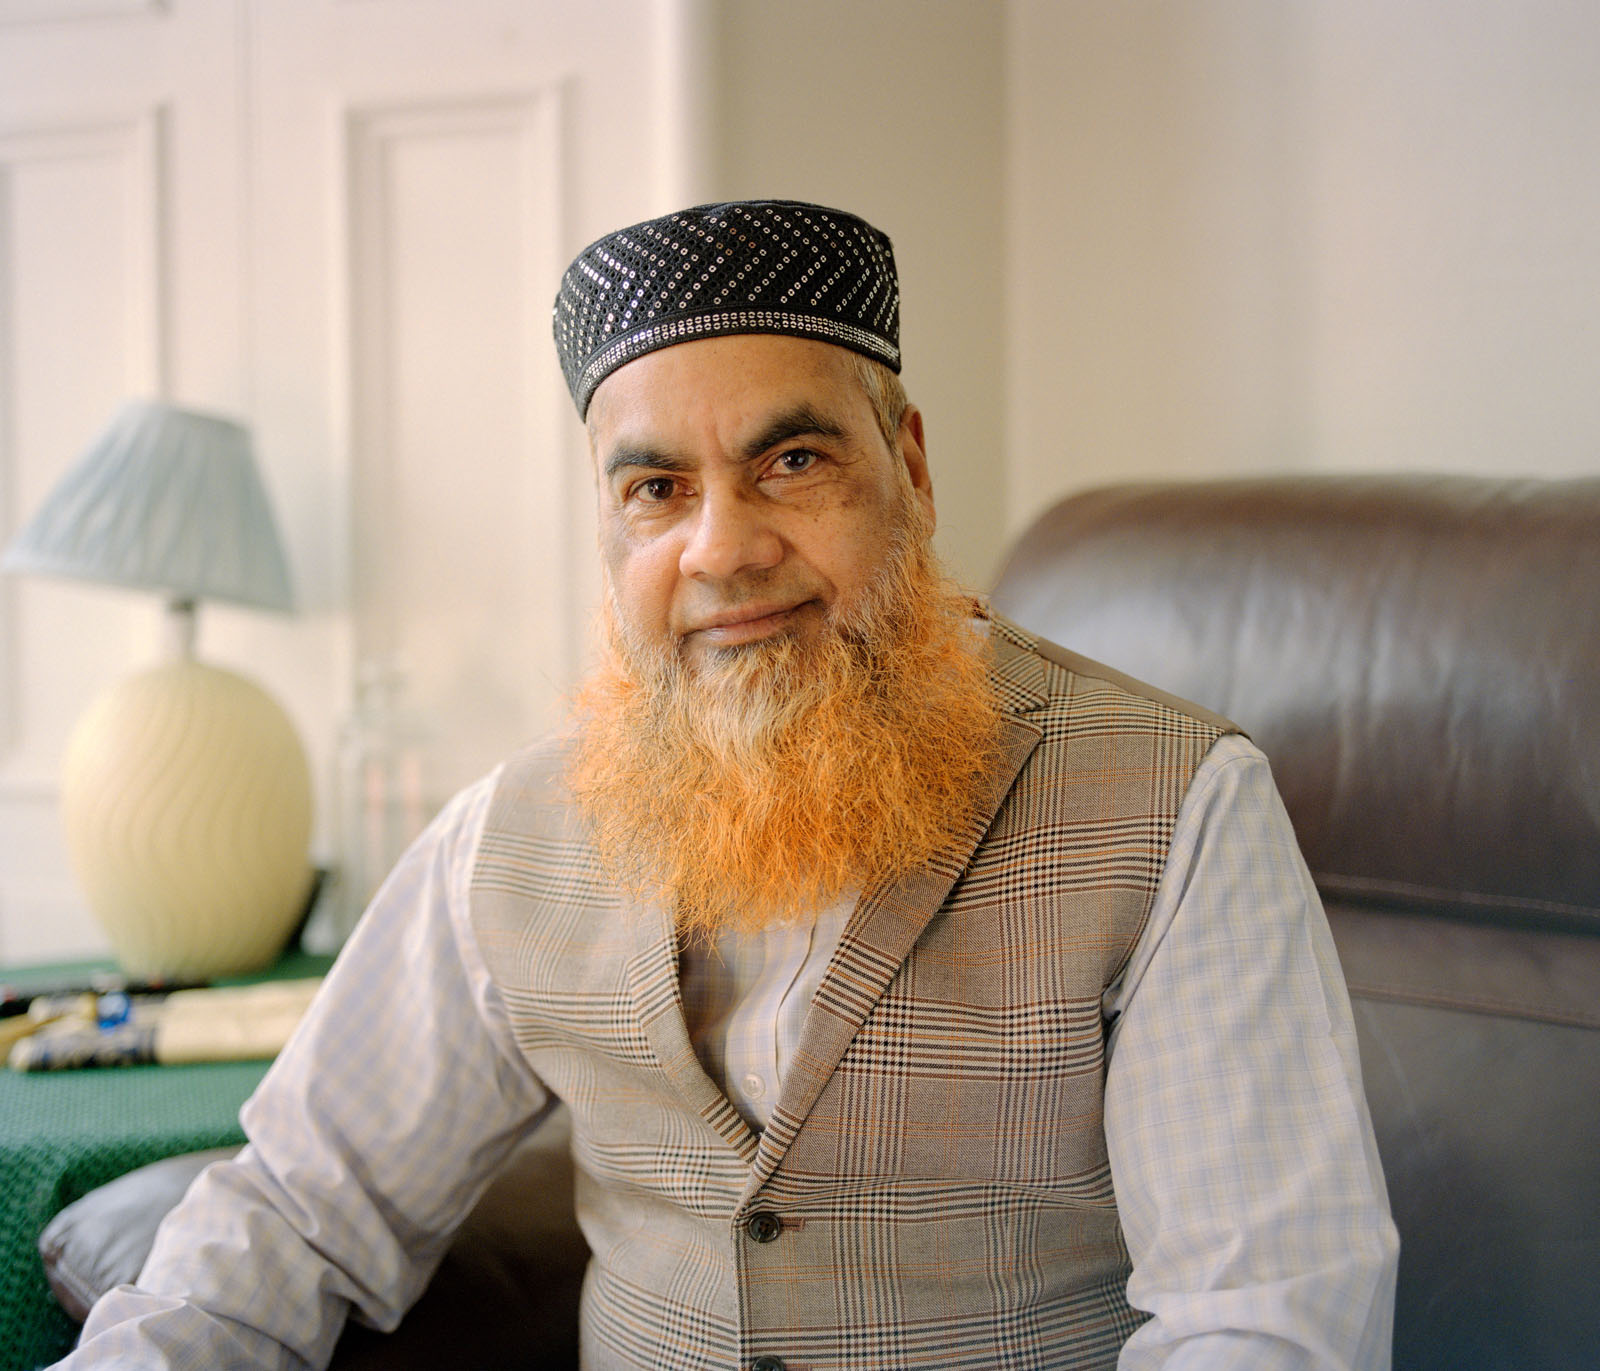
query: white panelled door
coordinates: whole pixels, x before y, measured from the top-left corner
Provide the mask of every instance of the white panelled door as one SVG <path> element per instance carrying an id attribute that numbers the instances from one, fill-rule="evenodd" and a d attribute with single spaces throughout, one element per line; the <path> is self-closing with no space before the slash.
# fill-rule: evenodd
<path id="1" fill-rule="evenodd" d="M 125 395 L 154 394 L 247 421 L 288 543 L 301 610 L 291 618 L 203 607 L 200 655 L 254 676 L 283 702 L 304 733 L 318 770 L 321 855 L 331 855 L 327 802 L 334 734 L 363 661 L 382 661 L 406 672 L 409 703 L 432 729 L 432 804 L 551 723 L 579 666 L 596 577 L 582 434 L 564 394 L 549 337 L 549 310 L 561 266 L 582 243 L 613 226 L 694 198 L 703 127 L 685 59 L 699 0 L 0 0 L 0 530 L 9 536 Z M 67 956 L 104 947 L 68 873 L 55 815 L 57 766 L 68 730 L 95 692 L 160 653 L 155 599 L 88 585 L 10 579 L 0 585 L 0 962 Z"/>

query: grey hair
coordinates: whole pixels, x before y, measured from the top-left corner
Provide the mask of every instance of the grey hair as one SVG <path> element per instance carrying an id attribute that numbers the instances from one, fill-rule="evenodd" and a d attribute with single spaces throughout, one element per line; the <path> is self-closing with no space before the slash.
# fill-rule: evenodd
<path id="1" fill-rule="evenodd" d="M 884 364 L 863 354 L 850 351 L 848 355 L 852 370 L 872 406 L 879 429 L 891 451 L 897 450 L 900 425 L 910 402 L 899 377 Z"/>

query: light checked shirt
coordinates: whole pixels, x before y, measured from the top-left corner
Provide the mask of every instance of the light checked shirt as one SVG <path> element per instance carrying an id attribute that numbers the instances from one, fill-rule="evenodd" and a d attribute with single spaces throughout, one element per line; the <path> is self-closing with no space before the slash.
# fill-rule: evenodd
<path id="1" fill-rule="evenodd" d="M 853 895 L 836 903 L 811 920 L 780 924 L 755 934 L 725 934 L 709 949 L 696 942 L 679 949 L 681 993 L 692 1045 L 703 1067 L 753 1128 L 761 1129 L 770 1121 L 781 1081 L 800 1034 L 803 1022 L 858 896 Z"/>

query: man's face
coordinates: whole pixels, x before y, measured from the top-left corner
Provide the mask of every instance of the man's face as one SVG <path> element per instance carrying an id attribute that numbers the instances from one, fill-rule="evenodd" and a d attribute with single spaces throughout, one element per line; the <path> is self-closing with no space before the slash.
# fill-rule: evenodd
<path id="1" fill-rule="evenodd" d="M 622 628 L 634 642 L 678 654 L 693 669 L 751 644 L 788 636 L 814 640 L 831 616 L 853 608 L 887 560 L 909 489 L 932 523 L 933 508 L 919 413 L 909 408 L 893 447 L 886 443 L 847 352 L 830 344 L 778 335 L 739 335 L 688 342 L 648 353 L 615 371 L 595 391 L 587 420 L 598 485 L 600 543 Z"/>

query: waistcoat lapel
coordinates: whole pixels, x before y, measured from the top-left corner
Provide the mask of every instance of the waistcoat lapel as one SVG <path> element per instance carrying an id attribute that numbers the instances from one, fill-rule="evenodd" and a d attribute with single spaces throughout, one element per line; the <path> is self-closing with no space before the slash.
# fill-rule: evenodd
<path id="1" fill-rule="evenodd" d="M 861 1025 L 964 870 L 995 813 L 1041 736 L 1038 729 L 1008 713 L 1003 716 L 999 752 L 984 784 L 972 824 L 959 843 L 894 883 L 866 893 L 850 918 L 806 1018 L 769 1126 L 762 1133 L 747 1197 L 769 1179 Z"/>
<path id="2" fill-rule="evenodd" d="M 698 1115 L 748 1163 L 756 1156 L 756 1136 L 728 1099 L 704 1071 L 689 1037 L 679 984 L 675 931 L 670 913 L 662 903 L 655 901 L 631 910 L 633 949 L 628 968 L 631 990 L 642 1027 L 652 1049 L 689 1109 Z"/>

